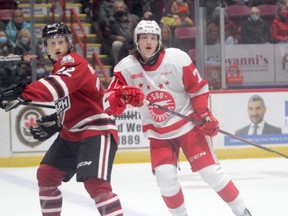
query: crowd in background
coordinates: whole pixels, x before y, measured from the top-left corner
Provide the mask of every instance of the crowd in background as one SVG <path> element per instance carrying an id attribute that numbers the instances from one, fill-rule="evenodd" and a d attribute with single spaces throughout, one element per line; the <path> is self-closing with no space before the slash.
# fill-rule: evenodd
<path id="1" fill-rule="evenodd" d="M 134 28 L 141 19 L 152 19 L 157 21 L 160 25 L 162 29 L 162 39 L 165 47 L 180 47 L 175 39 L 174 34 L 175 29 L 179 27 L 195 27 L 195 15 L 194 0 L 141 0 L 137 1 L 129 0 L 103 0 L 99 1 L 93 0 L 89 1 L 79 0 L 82 4 L 82 9 L 81 13 L 85 13 L 92 25 L 92 30 L 97 36 L 97 42 L 101 44 L 101 54 L 105 54 L 110 57 L 110 63 L 113 67 L 134 48 L 133 39 L 133 32 Z M 272 43 L 282 43 L 288 41 L 288 0 L 276 0 L 228 0 L 224 1 L 206 0 L 199 3 L 206 8 L 207 25 L 206 26 L 206 38 L 205 43 L 211 45 L 220 43 L 220 30 L 219 17 L 220 7 L 224 8 L 225 14 L 225 44 L 249 44 Z M 0 0 L 0 7 L 4 8 L 9 6 L 14 8 L 13 18 L 7 23 L 0 21 L 0 88 L 4 88 L 21 80 L 26 79 L 31 79 L 31 62 L 36 60 L 37 79 L 45 76 L 48 72 L 45 66 L 45 62 L 42 51 L 37 41 L 36 46 L 36 54 L 32 54 L 31 43 L 31 25 L 29 21 L 25 21 L 21 8 L 17 8 L 17 1 L 12 1 Z M 231 5 L 241 5 L 250 7 L 250 14 L 241 23 L 237 23 L 229 17 L 225 9 Z M 261 17 L 261 11 L 257 6 L 262 4 L 277 4 L 277 10 L 274 19 L 269 21 Z M 12 55 L 19 55 L 21 59 L 17 61 L 8 61 Z M 192 49 L 196 44 L 191 44 Z M 41 3 L 40 0 L 36 2 Z"/>
<path id="2" fill-rule="evenodd" d="M 32 61 L 35 61 L 37 77 L 38 78 L 44 77 L 46 72 L 44 56 L 39 44 L 38 41 L 35 43 L 35 53 L 33 53 L 32 44 L 31 28 L 31 24 L 27 21 L 25 21 L 23 11 L 17 6 L 17 2 L 10 3 L 14 1 L 7 1 L 1 0 L 0 3 L 1 8 L 10 7 L 13 9 L 12 19 L 6 22 L 0 21 L 0 90 L 8 87 L 21 81 L 31 81 L 32 74 L 31 73 L 32 69 L 31 65 Z"/>

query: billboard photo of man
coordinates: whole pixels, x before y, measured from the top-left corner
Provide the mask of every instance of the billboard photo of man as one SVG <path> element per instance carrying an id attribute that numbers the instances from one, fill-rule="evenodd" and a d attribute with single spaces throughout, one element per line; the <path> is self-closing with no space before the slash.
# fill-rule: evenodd
<path id="1" fill-rule="evenodd" d="M 249 118 L 251 122 L 251 123 L 244 127 L 238 130 L 236 130 L 235 135 L 239 136 L 244 135 L 252 135 L 273 134 L 282 134 L 282 129 L 279 127 L 274 126 L 266 122 L 264 118 L 267 109 L 264 101 L 262 97 L 258 95 L 254 95 L 250 97 L 248 101 L 248 105 L 247 109 Z"/>

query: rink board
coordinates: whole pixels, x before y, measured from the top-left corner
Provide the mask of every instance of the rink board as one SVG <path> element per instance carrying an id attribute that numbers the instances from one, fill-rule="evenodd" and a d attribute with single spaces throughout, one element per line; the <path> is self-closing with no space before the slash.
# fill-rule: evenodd
<path id="1" fill-rule="evenodd" d="M 262 150 L 255 147 L 248 148 L 244 148 L 216 149 L 216 153 L 219 160 L 232 159 L 255 158 L 269 158 L 280 157 L 277 154 Z M 43 156 L 42 154 L 38 156 L 22 156 L 4 157 L 0 157 L 0 167 L 29 167 L 38 166 Z M 116 154 L 115 163 L 119 164 L 126 163 L 143 163 L 150 162 L 150 154 L 148 149 L 144 150 L 138 150 L 120 151 Z M 275 147 L 270 149 L 280 152 L 285 155 L 288 155 L 288 146 L 284 147 Z M 181 151 L 179 161 L 186 161 L 185 157 Z"/>
<path id="2" fill-rule="evenodd" d="M 252 90 L 245 90 L 213 91 L 210 96 L 209 105 L 213 113 L 220 122 L 220 128 L 233 134 L 238 129 L 250 123 L 247 112 L 247 101 L 252 95 L 257 94 L 263 97 L 267 107 L 267 111 L 265 115 L 265 121 L 282 129 L 282 134 L 247 136 L 243 137 L 248 140 L 288 155 L 288 110 L 287 89 L 256 89 Z M 1 124 L 0 137 L 0 167 L 27 166 L 34 166 L 38 164 L 56 136 L 46 141 L 42 142 L 34 140 L 30 133 L 28 128 L 34 123 L 36 119 L 43 115 L 51 114 L 54 110 L 45 108 L 22 106 L 8 113 L 0 110 L 0 120 Z M 119 149 L 115 163 L 122 163 L 147 162 L 150 160 L 149 153 L 149 141 L 143 135 L 141 125 L 141 116 L 137 108 L 130 107 L 120 116 L 116 118 L 116 121 L 119 133 Z M 219 133 L 217 136 L 213 137 L 214 147 L 219 158 L 220 159 L 274 157 L 278 155 L 259 149 L 249 144 Z M 179 160 L 184 160 L 183 154 Z"/>

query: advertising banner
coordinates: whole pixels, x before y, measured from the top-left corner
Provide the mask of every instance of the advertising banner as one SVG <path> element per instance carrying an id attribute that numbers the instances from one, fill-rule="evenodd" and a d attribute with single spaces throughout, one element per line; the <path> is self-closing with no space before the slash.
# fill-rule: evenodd
<path id="1" fill-rule="evenodd" d="M 21 106 L 16 109 L 11 111 L 11 146 L 12 152 L 40 152 L 47 151 L 50 146 L 56 138 L 57 135 L 55 135 L 49 139 L 43 142 L 38 141 L 33 138 L 29 131 L 29 127 L 36 124 L 36 120 L 42 116 L 52 114 L 54 110 L 52 109 L 43 108 L 27 106 Z M 144 138 L 142 131 L 141 121 L 141 117 L 138 109 L 134 108 L 127 108 L 124 113 L 120 116 L 116 117 L 116 123 L 118 128 L 119 134 L 119 148 L 134 148 L 132 149 L 139 148 L 148 147 L 148 139 Z"/>
<path id="2" fill-rule="evenodd" d="M 288 145 L 288 99 L 287 92 L 278 90 L 268 92 L 255 90 L 250 92 L 224 91 L 220 93 L 214 93 L 210 95 L 209 104 L 214 115 L 219 121 L 221 129 L 259 144 L 267 145 L 280 146 Z M 54 110 L 35 107 L 21 106 L 11 112 L 11 146 L 12 152 L 42 152 L 47 150 L 56 137 L 56 135 L 48 140 L 43 142 L 35 141 L 29 131 L 29 127 L 35 123 L 36 119 L 43 115 L 51 114 Z M 128 107 L 122 115 L 115 117 L 119 133 L 119 149 L 137 149 L 149 147 L 149 140 L 142 134 L 141 116 L 137 108 Z M 247 147 L 249 145 L 220 133 L 213 138 L 215 148 L 222 148 L 239 147 L 243 146 Z M 258 131 L 256 135 L 252 135 L 252 122 L 260 121 L 263 117 L 263 123 L 259 125 Z M 265 107 L 261 107 L 260 98 L 264 101 Z M 254 101 L 251 105 L 249 102 L 252 97 Z"/>
<path id="3" fill-rule="evenodd" d="M 148 139 L 145 138 L 142 132 L 141 116 L 137 108 L 129 107 L 131 108 L 127 108 L 121 116 L 116 117 L 116 123 L 118 128 L 119 140 L 119 148 L 138 148 L 149 147 L 149 143 Z"/>
<path id="4" fill-rule="evenodd" d="M 275 81 L 274 68 L 275 63 L 274 62 L 274 44 L 257 44 L 255 45 L 230 45 L 225 46 L 225 57 L 226 55 L 225 61 L 227 69 L 230 65 L 237 65 L 240 71 L 244 78 L 243 83 L 258 83 L 273 82 Z M 261 79 L 258 78 L 261 77 Z"/>
<path id="5" fill-rule="evenodd" d="M 288 143 L 288 98 L 286 92 L 241 92 L 237 93 L 233 92 L 234 93 L 229 93 L 213 94 L 211 98 L 211 107 L 214 114 L 219 120 L 221 129 L 231 133 L 259 144 L 283 145 Z M 215 147 L 224 147 L 248 145 L 238 140 L 220 134 L 215 137 Z M 253 134 L 253 130 L 258 127 L 257 134 Z M 256 126 L 263 118 L 263 121 L 257 126 Z M 260 101 L 263 100 L 264 104 Z"/>
<path id="6" fill-rule="evenodd" d="M 43 142 L 34 139 L 29 131 L 29 127 L 36 124 L 36 120 L 42 116 L 48 115 L 53 113 L 54 109 L 46 109 L 37 107 L 27 106 L 20 106 L 16 109 L 11 111 L 11 146 L 12 152 L 40 152 L 48 150 L 48 149 L 56 137 L 56 135 L 47 140 Z"/>
<path id="7" fill-rule="evenodd" d="M 282 61 L 285 55 L 285 45 L 264 44 L 242 45 L 225 45 L 225 69 L 227 84 L 238 85 L 252 84 L 258 84 L 273 83 L 277 81 L 288 81 L 288 72 L 278 74 L 278 71 L 282 71 L 284 70 L 278 67 L 283 67 Z M 208 81 L 211 89 L 219 89 L 221 86 L 221 54 L 219 45 L 207 45 L 205 48 L 205 77 Z M 288 59 L 287 61 L 286 72 L 288 69 Z M 231 73 L 235 71 L 235 74 Z M 280 52 L 281 49 L 282 55 Z M 288 52 L 288 45 L 287 50 Z"/>
<path id="8" fill-rule="evenodd" d="M 280 83 L 283 82 L 287 83 L 288 79 L 288 46 L 286 43 L 282 43 L 280 44 L 275 44 L 275 68 L 276 78 L 276 82 Z"/>

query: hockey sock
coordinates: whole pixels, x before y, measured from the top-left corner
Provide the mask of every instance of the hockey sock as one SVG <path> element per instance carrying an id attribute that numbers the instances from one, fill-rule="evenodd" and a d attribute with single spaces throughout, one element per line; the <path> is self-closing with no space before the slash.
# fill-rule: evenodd
<path id="1" fill-rule="evenodd" d="M 99 179 L 91 177 L 84 180 L 84 185 L 86 189 L 89 194 L 94 200 L 97 208 L 101 216 L 123 216 L 122 207 L 117 195 L 112 192 L 112 189 L 110 183 L 106 181 Z"/>
<path id="2" fill-rule="evenodd" d="M 172 196 L 166 196 L 162 195 L 164 201 L 170 212 L 173 216 L 179 216 L 186 215 L 186 208 L 184 202 L 184 198 L 183 193 L 181 187 L 179 191 L 177 194 L 176 194 Z"/>
<path id="3" fill-rule="evenodd" d="M 158 185 L 164 201 L 170 212 L 172 216 L 179 216 L 186 215 L 186 210 L 184 202 L 184 197 L 179 182 L 178 184 L 177 175 L 177 170 L 175 166 L 171 164 L 164 164 L 166 165 L 161 165 L 155 168 L 155 174 Z"/>
<path id="4" fill-rule="evenodd" d="M 224 201 L 225 201 L 232 210 L 235 215 L 239 215 L 239 214 L 243 213 L 246 208 L 244 201 L 241 196 L 240 197 L 239 191 L 232 181 L 231 180 L 223 171 L 220 165 L 217 164 L 206 167 L 199 171 L 199 173 L 204 181 L 212 187 L 222 199 Z"/>
<path id="5" fill-rule="evenodd" d="M 61 215 L 62 203 L 62 196 L 60 191 L 57 187 L 61 185 L 62 180 L 64 179 L 65 173 L 65 172 L 51 166 L 45 164 L 41 164 L 37 171 L 37 177 L 39 189 L 39 194 L 40 202 L 42 213 L 43 216 L 59 216 Z"/>

